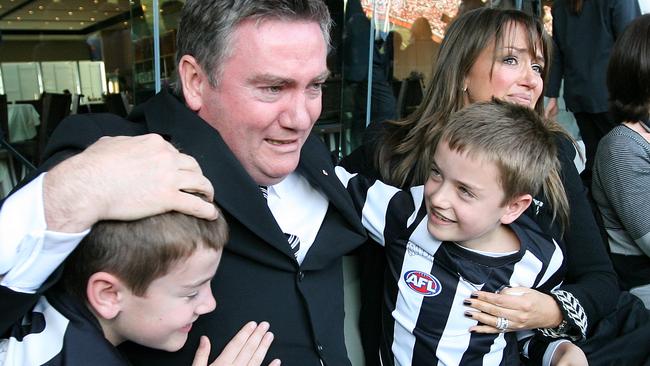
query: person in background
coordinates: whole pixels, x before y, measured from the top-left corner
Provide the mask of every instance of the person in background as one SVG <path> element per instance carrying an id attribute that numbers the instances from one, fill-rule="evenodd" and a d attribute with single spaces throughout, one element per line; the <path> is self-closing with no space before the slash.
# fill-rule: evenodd
<path id="1" fill-rule="evenodd" d="M 344 319 L 342 257 L 367 239 L 348 193 L 335 176 L 329 150 L 310 132 L 321 111 L 322 86 L 329 74 L 326 63 L 331 21 L 327 7 L 321 0 L 190 0 L 184 3 L 177 35 L 177 67 L 179 78 L 174 93 L 163 91 L 131 112 L 128 120 L 111 115 L 77 115 L 64 120 L 49 142 L 45 164 L 28 183 L 5 201 L 0 212 L 0 274 L 6 274 L 0 285 L 0 295 L 11 295 L 14 301 L 0 303 L 0 312 L 22 316 L 57 276 L 56 268 L 95 222 L 108 219 L 133 219 L 173 210 L 214 219 L 217 210 L 190 193 L 197 191 L 218 204 L 230 226 L 230 240 L 224 250 L 219 269 L 211 282 L 212 290 L 221 300 L 218 308 L 194 321 L 186 346 L 172 354 L 124 342 L 120 347 L 134 365 L 190 365 L 202 335 L 208 336 L 213 346 L 208 360 L 212 361 L 243 325 L 251 321 L 271 323 L 275 337 L 263 365 L 280 358 L 285 365 L 349 365 L 343 330 Z"/>
<path id="2" fill-rule="evenodd" d="M 585 169 L 581 174 L 586 186 L 590 187 L 592 167 L 598 143 L 615 125 L 608 112 L 606 74 L 608 60 L 614 43 L 631 20 L 640 15 L 638 0 L 558 0 L 553 2 L 552 10 L 555 51 L 545 94 L 549 99 L 546 114 L 554 118 L 558 111 L 557 104 L 562 79 L 564 79 L 564 98 L 567 108 L 574 114 L 585 148 Z"/>
<path id="3" fill-rule="evenodd" d="M 592 193 L 607 233 L 610 253 L 614 266 L 624 287 L 643 301 L 646 308 L 650 308 L 650 220 L 647 213 L 650 206 L 650 117 L 650 15 L 644 15 L 631 23 L 615 43 L 607 73 L 610 109 L 618 125 L 601 140 L 597 152 L 593 170 Z"/>

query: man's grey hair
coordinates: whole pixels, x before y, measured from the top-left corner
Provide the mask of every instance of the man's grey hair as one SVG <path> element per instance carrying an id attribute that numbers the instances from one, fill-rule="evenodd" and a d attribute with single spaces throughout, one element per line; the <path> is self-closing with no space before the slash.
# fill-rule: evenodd
<path id="1" fill-rule="evenodd" d="M 251 19 L 259 23 L 266 20 L 297 21 L 312 21 L 319 24 L 325 41 L 329 49 L 330 41 L 330 30 L 332 23 L 328 9 L 322 0 L 187 0 L 182 10 L 177 37 L 176 63 L 178 65 L 182 56 L 191 55 L 196 59 L 199 65 L 208 76 L 209 83 L 213 88 L 218 85 L 222 72 L 221 67 L 225 61 L 232 53 L 232 39 L 236 28 L 241 22 Z M 179 78 L 176 83 L 175 91 L 178 95 L 182 94 L 182 86 Z"/>

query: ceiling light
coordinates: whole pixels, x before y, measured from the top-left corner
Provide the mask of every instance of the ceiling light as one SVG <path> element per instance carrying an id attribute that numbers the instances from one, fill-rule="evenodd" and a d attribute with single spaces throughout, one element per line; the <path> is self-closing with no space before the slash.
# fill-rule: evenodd
<path id="1" fill-rule="evenodd" d="M 73 12 L 71 11 L 66 12 L 68 13 L 68 15 L 72 16 L 73 14 Z"/>
<path id="2" fill-rule="evenodd" d="M 44 6 L 40 5 L 38 7 L 39 10 L 43 10 L 44 8 Z"/>
<path id="3" fill-rule="evenodd" d="M 18 17 L 17 15 L 16 20 L 20 21 L 22 19 L 19 15 Z"/>
<path id="4" fill-rule="evenodd" d="M 91 16 L 90 21 L 95 21 L 95 19 L 96 18 L 92 17 Z"/>
<path id="5" fill-rule="evenodd" d="M 84 7 L 83 6 L 79 6 L 78 9 L 79 11 L 83 11 L 84 9 Z"/>
<path id="6" fill-rule="evenodd" d="M 59 17 L 55 17 L 55 20 L 58 21 L 61 19 Z"/>

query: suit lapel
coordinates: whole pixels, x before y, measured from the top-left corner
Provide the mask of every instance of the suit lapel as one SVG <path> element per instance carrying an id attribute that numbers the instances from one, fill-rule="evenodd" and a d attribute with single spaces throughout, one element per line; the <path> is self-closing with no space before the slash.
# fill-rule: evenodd
<path id="1" fill-rule="evenodd" d="M 361 225 L 359 216 L 356 212 L 348 193 L 337 177 L 333 169 L 333 164 L 329 159 L 329 155 L 323 147 L 322 143 L 315 135 L 311 135 L 303 147 L 301 154 L 301 159 L 298 168 L 298 172 L 304 176 L 312 186 L 319 188 L 328 198 L 332 206 L 333 204 L 345 219 L 358 232 L 365 233 L 365 229 Z"/>
<path id="2" fill-rule="evenodd" d="M 283 233 L 277 224 L 260 192 L 258 187 L 253 181 L 225 144 L 218 132 L 199 117 L 187 109 L 179 100 L 163 91 L 160 96 L 152 99 L 145 109 L 146 122 L 150 132 L 157 133 L 171 138 L 171 143 L 182 152 L 195 158 L 199 164 L 204 175 L 212 182 L 215 192 L 215 202 L 224 210 L 233 216 L 242 224 L 272 246 L 293 258 Z"/>
<path id="3" fill-rule="evenodd" d="M 164 91 L 143 105 L 143 110 L 137 111 L 130 118 L 140 119 L 143 113 L 149 131 L 170 138 L 171 143 L 182 152 L 195 158 L 199 164 L 203 173 L 213 184 L 215 191 L 215 202 L 255 234 L 290 258 L 294 258 L 285 237 L 271 213 L 257 186 L 226 145 L 217 131 L 195 114 L 187 109 L 180 100 Z M 311 134 L 303 147 L 298 170 L 314 187 L 319 188 L 327 197 L 329 201 L 340 213 L 354 231 L 364 235 L 364 230 L 347 192 L 333 171 L 333 165 L 329 159 L 329 155 L 318 137 Z M 306 257 L 313 252 L 328 251 L 327 245 L 319 245 L 320 234 Z"/>

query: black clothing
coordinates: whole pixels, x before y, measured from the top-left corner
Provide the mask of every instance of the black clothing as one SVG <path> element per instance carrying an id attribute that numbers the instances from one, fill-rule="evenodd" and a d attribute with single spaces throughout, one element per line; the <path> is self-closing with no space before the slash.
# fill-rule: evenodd
<path id="1" fill-rule="evenodd" d="M 317 237 L 301 265 L 297 263 L 283 233 L 271 213 L 257 186 L 226 145 L 217 131 L 191 111 L 179 100 L 165 91 L 136 108 L 127 120 L 111 115 L 74 115 L 65 120 L 51 138 L 46 154 L 49 159 L 58 160 L 81 151 L 102 136 L 159 134 L 166 138 L 181 151 L 195 158 L 206 176 L 215 187 L 215 201 L 220 207 L 230 227 L 230 239 L 225 248 L 218 271 L 212 282 L 212 289 L 218 302 L 216 311 L 202 316 L 195 322 L 185 347 L 176 353 L 153 350 L 133 344 L 119 346 L 135 365 L 191 365 L 201 335 L 208 335 L 212 344 L 210 361 L 214 359 L 242 326 L 249 321 L 268 321 L 275 338 L 264 365 L 277 357 L 284 365 L 322 365 L 349 365 L 343 332 L 343 293 L 342 256 L 367 239 L 348 194 L 335 176 L 329 152 L 316 136 L 310 136 L 303 147 L 297 171 L 329 199 L 329 207 Z M 24 306 L 24 299 L 18 305 Z"/>

